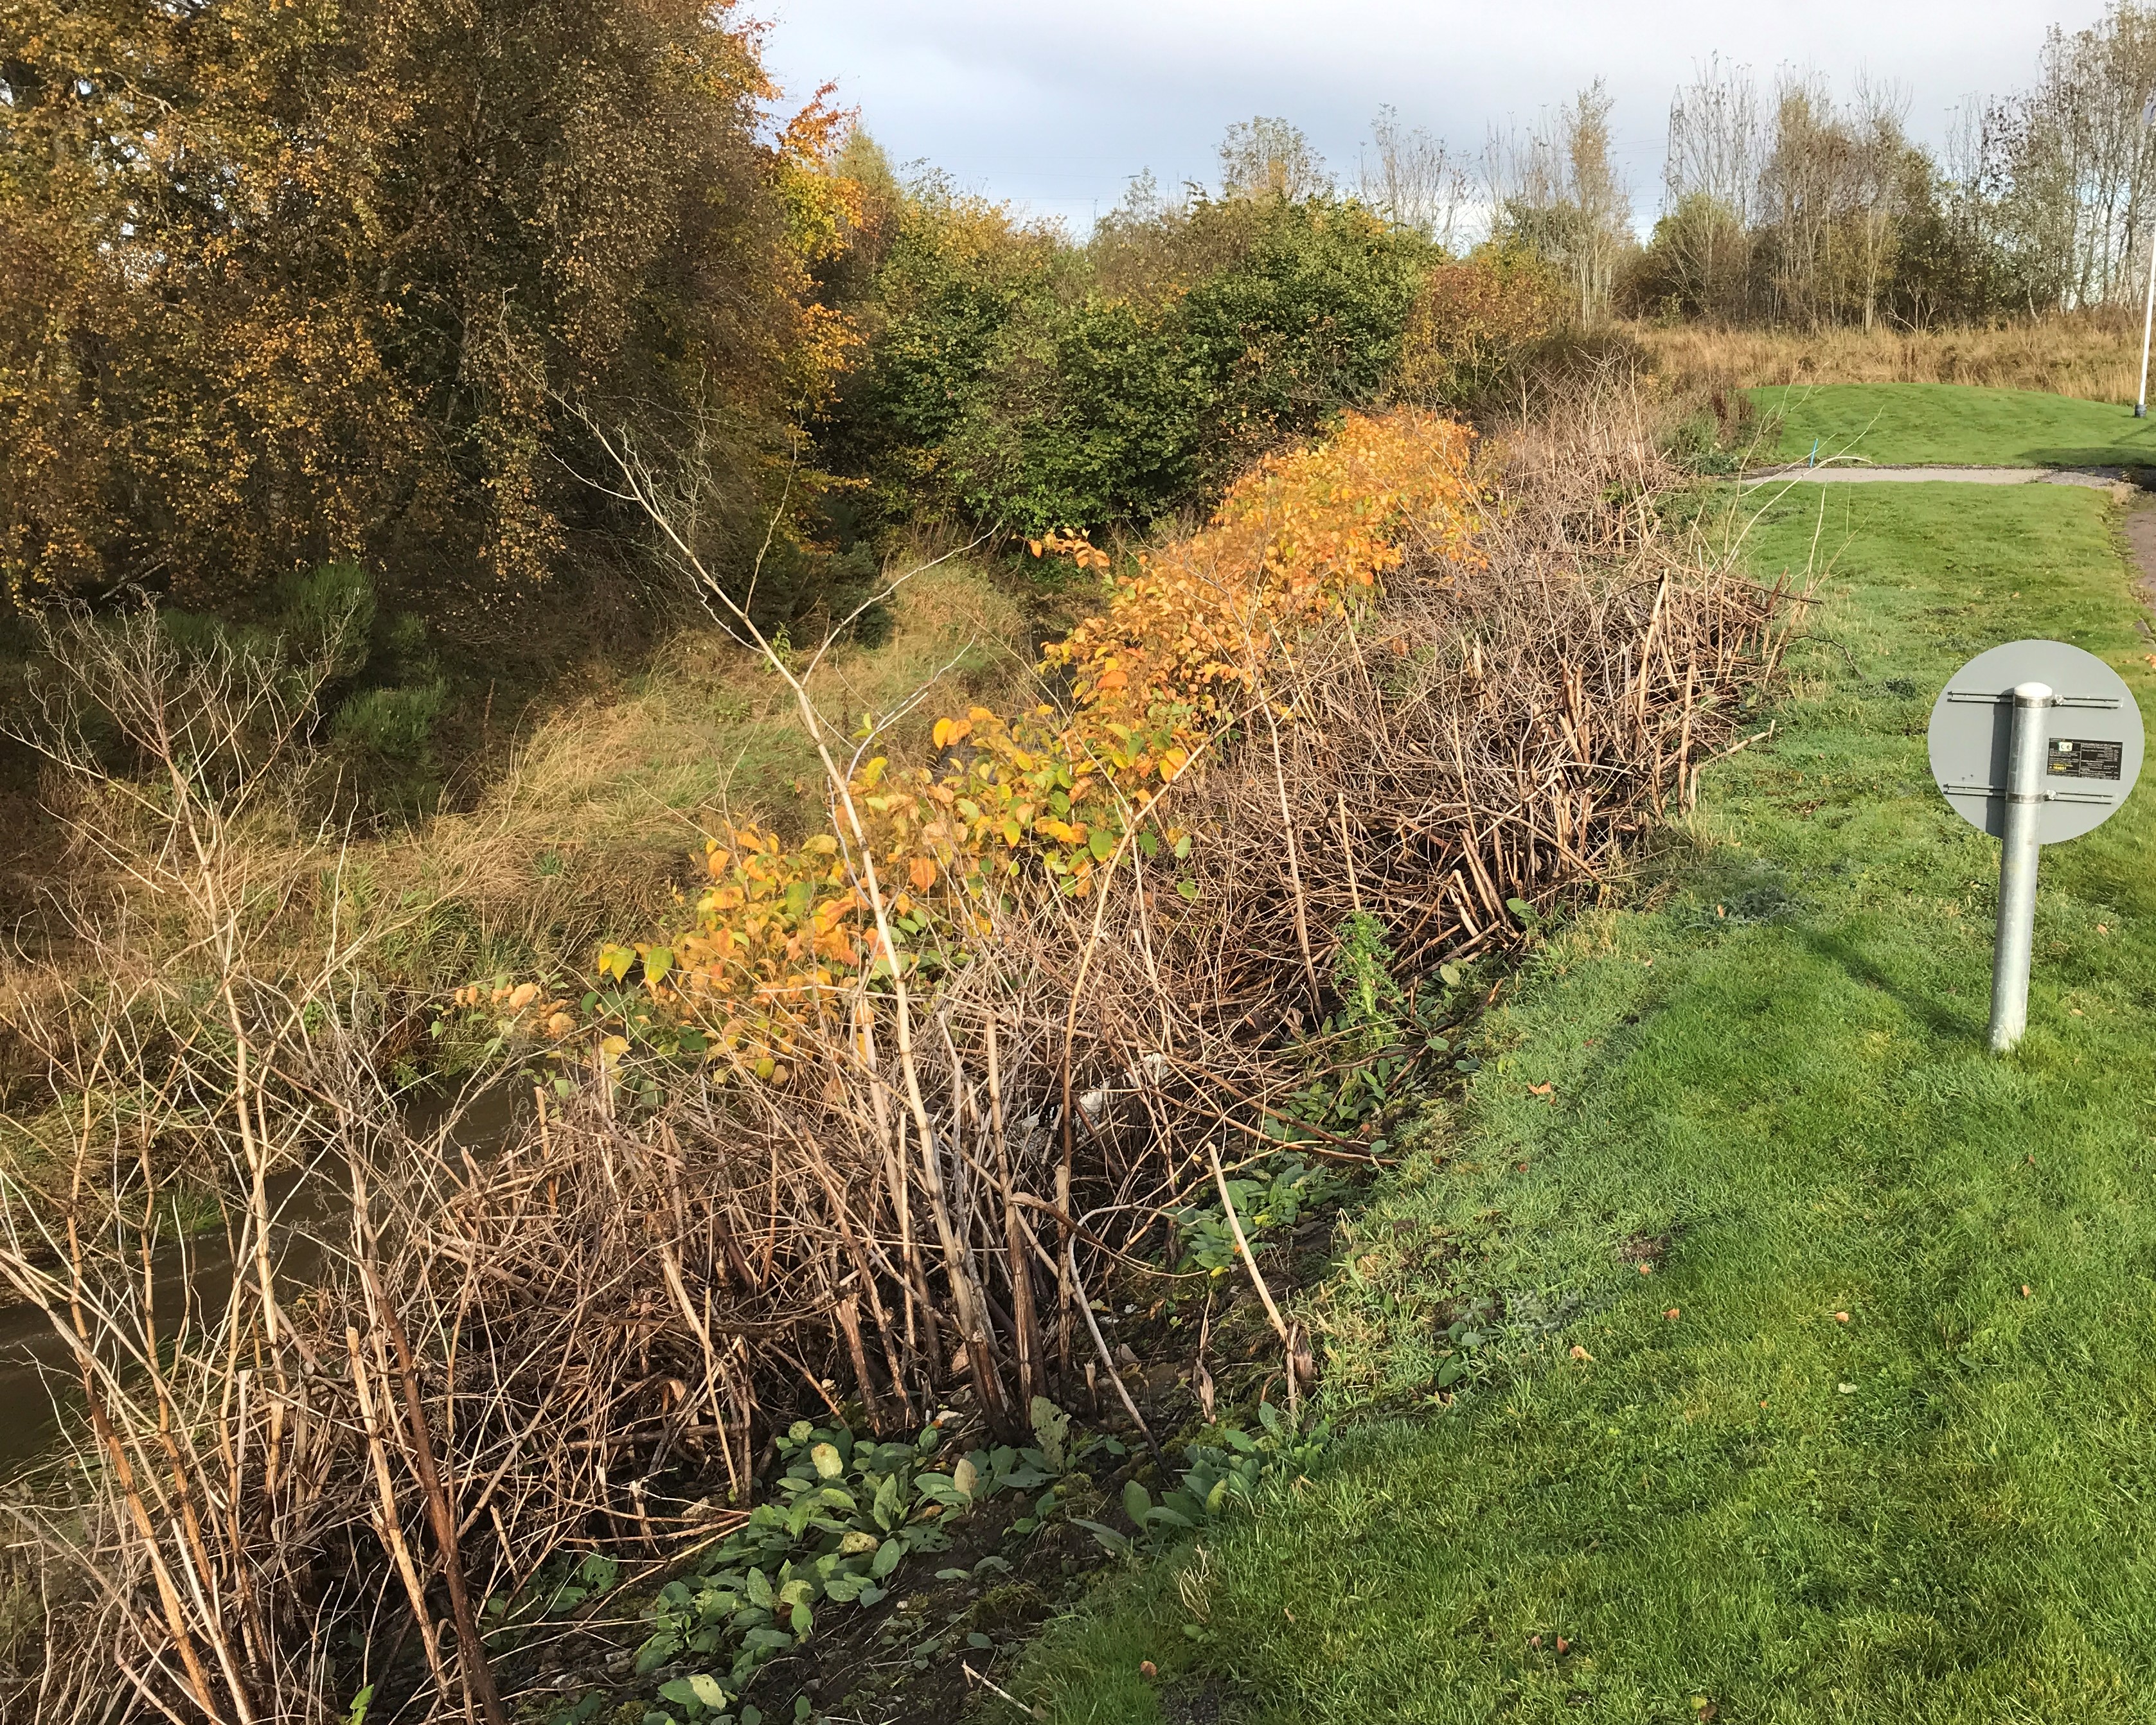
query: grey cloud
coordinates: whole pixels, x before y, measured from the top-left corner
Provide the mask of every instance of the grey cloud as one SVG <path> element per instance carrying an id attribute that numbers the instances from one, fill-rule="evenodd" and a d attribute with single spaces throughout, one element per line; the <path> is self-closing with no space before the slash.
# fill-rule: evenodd
<path id="1" fill-rule="evenodd" d="M 769 46 L 772 67 L 796 95 L 832 77 L 896 159 L 932 161 L 969 187 L 1076 219 L 1112 205 L 1129 177 L 1149 167 L 1166 184 L 1212 177 L 1214 145 L 1229 124 L 1256 113 L 1281 114 L 1302 127 L 1337 171 L 1350 172 L 1371 115 L 1383 103 L 1462 150 L 1478 150 L 1491 128 L 1527 124 L 1599 74 L 1615 95 L 1619 148 L 1637 206 L 1650 214 L 1658 187 L 1665 116 L 1673 89 L 1713 53 L 1768 76 L 1782 64 L 1815 67 L 1844 88 L 1860 69 L 1907 87 L 1917 136 L 1943 136 L 1953 107 L 1970 97 L 2001 95 L 2030 79 L 2047 25 L 2078 28 L 2102 15 L 2101 0 L 2039 6 L 1989 0 L 1830 0 L 1732 7 L 1720 0 L 1600 5 L 1551 0 L 1430 4 L 1383 0 L 1291 4 L 1281 0 L 1096 0 L 1095 4 L 995 5 L 979 0 L 779 0 Z"/>

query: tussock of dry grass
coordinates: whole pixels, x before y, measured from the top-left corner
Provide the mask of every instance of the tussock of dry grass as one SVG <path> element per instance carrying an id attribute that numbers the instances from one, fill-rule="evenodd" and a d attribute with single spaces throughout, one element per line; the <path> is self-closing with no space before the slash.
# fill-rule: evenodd
<path id="1" fill-rule="evenodd" d="M 1626 331 L 1651 357 L 1654 368 L 1681 391 L 1793 384 L 1928 382 L 2020 388 L 2102 401 L 2131 402 L 2136 394 L 2139 361 L 2139 324 L 2127 315 L 2107 310 L 1997 326 L 1918 331 L 1830 328 L 1815 331 L 1633 325 Z"/>
<path id="2" fill-rule="evenodd" d="M 731 825 L 757 822 L 790 836 L 824 822 L 823 775 L 782 683 L 716 627 L 680 634 L 627 691 L 586 699 L 542 721 L 505 774 L 469 811 L 434 817 L 418 830 L 362 848 L 356 860 L 397 883 L 460 900 L 478 920 L 485 948 L 581 966 L 603 935 L 644 924 L 668 901 L 684 860 Z M 901 749 L 925 747 L 934 717 L 1026 681 L 1035 660 L 1024 601 L 980 568 L 954 563 L 922 572 L 897 590 L 892 634 L 877 648 L 843 647 L 828 656 L 808 681 L 818 703 L 847 731 L 867 712 L 886 716 L 911 703 L 895 734 Z"/>

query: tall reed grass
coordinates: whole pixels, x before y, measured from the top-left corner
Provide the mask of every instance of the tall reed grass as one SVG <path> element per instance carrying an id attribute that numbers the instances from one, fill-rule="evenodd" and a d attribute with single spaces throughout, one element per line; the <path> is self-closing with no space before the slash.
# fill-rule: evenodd
<path id="1" fill-rule="evenodd" d="M 1699 392 L 1772 385 L 1913 382 L 1977 385 L 2038 391 L 2105 402 L 2132 402 L 2138 387 L 2141 331 L 2138 320 L 2112 308 L 1989 327 L 1904 330 L 1833 326 L 1811 331 L 1640 323 L 1624 326 L 1657 371 L 1681 391 Z"/>

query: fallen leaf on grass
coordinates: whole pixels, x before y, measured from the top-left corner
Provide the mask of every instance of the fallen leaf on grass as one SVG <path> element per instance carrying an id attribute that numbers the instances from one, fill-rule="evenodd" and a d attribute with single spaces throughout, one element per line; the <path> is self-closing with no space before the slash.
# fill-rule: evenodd
<path id="1" fill-rule="evenodd" d="M 2033 1295 L 2030 1285 L 2025 1283 L 2020 1286 L 2020 1292 L 2023 1298 L 2030 1298 Z"/>
<path id="2" fill-rule="evenodd" d="M 1570 1644 L 1566 1638 L 1560 1635 L 1556 1638 L 1555 1647 L 1558 1653 L 1563 1655 L 1569 1651 Z"/>
<path id="3" fill-rule="evenodd" d="M 1845 1311 L 1837 1311 L 1832 1314 L 1835 1321 L 1846 1325 L 1851 1321 L 1850 1313 Z"/>
<path id="4" fill-rule="evenodd" d="M 1680 1318 L 1680 1308 L 1673 1307 L 1666 1311 L 1665 1316 L 1667 1320 L 1675 1321 Z"/>
<path id="5" fill-rule="evenodd" d="M 1856 1393 L 1856 1387 L 1854 1384 L 1841 1383 L 1837 1385 L 1838 1392 L 1844 1395 L 1851 1395 Z"/>
<path id="6" fill-rule="evenodd" d="M 1140 1671 L 1142 1677 L 1151 1681 L 1158 1676 L 1158 1670 L 1153 1661 L 1147 1660 L 1141 1662 Z"/>
<path id="7" fill-rule="evenodd" d="M 1653 1274 L 1653 1266 L 1651 1262 L 1643 1262 L 1638 1265 L 1639 1273 L 1644 1276 Z"/>
<path id="8" fill-rule="evenodd" d="M 1539 1084 L 1527 1087 L 1528 1093 L 1535 1095 L 1549 1096 L 1553 1095 L 1553 1083 L 1548 1082 Z"/>
<path id="9" fill-rule="evenodd" d="M 1595 1358 L 1582 1346 L 1575 1344 L 1571 1348 L 1569 1351 L 1571 1358 L 1592 1363 Z"/>

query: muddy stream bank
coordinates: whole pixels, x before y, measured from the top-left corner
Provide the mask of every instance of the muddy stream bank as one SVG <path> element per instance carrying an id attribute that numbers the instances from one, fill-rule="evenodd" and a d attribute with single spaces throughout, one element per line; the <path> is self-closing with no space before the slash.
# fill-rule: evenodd
<path id="1" fill-rule="evenodd" d="M 45 1313 L 33 1303 L 18 1301 L 0 1306 L 0 1478 L 12 1477 L 57 1455 L 65 1431 L 82 1410 L 81 1390 L 70 1350 Z M 470 1096 L 441 1090 L 419 1095 L 405 1105 L 405 1123 L 413 1139 L 450 1159 L 468 1153 L 483 1159 L 505 1144 L 529 1110 L 528 1093 L 519 1084 L 495 1086 Z M 321 1226 L 345 1211 L 348 1192 L 340 1164 L 301 1175 L 285 1175 L 269 1183 L 274 1220 L 272 1253 L 280 1286 L 296 1291 L 307 1286 L 325 1264 Z M 151 1284 L 161 1328 L 176 1324 L 183 1311 L 215 1312 L 230 1296 L 234 1279 L 233 1236 L 215 1229 L 162 1238 L 151 1254 Z"/>

